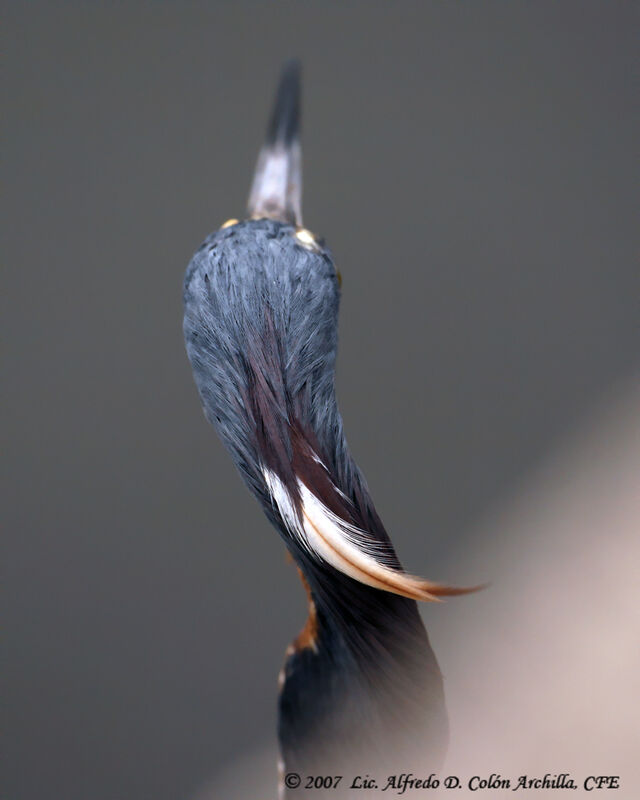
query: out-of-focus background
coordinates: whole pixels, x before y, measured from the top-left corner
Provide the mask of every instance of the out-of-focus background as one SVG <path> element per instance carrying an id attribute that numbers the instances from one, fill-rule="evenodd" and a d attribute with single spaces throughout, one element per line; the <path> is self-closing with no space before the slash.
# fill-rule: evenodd
<path id="1" fill-rule="evenodd" d="M 621 3 L 302 3 L 4 3 L 4 55 L 5 471 L 5 796 L 18 800 L 187 799 L 199 793 L 232 761 L 274 742 L 276 677 L 286 645 L 304 621 L 307 606 L 294 569 L 203 418 L 181 340 L 181 279 L 191 253 L 210 230 L 241 214 L 281 60 L 297 54 L 304 63 L 305 224 L 328 239 L 343 277 L 338 389 L 348 437 L 404 564 L 413 572 L 460 584 L 491 580 L 496 590 L 425 609 L 425 619 L 447 680 L 455 754 L 472 742 L 527 741 L 535 717 L 538 756 L 561 741 L 557 706 L 546 714 L 536 680 L 573 689 L 567 737 L 579 727 L 596 755 L 602 718 L 615 730 L 631 705 L 593 692 L 627 674 L 638 651 L 630 647 L 630 553 L 638 516 L 634 490 L 638 355 L 637 114 L 637 5 Z M 497 706 L 492 726 L 513 729 L 500 740 L 486 734 L 482 713 Z M 540 576 L 535 601 L 525 603 L 519 575 Z M 560 618 L 564 627 L 552 641 L 576 646 L 547 646 L 543 631 Z M 454 738 L 473 710 L 477 736 Z M 602 582 L 610 591 L 598 617 L 593 599 Z M 558 563 L 572 572 L 565 606 Z M 601 667 L 581 679 L 593 645 Z M 600 710 L 576 718 L 580 696 Z M 517 696 L 523 701 L 515 718 L 508 711 Z M 504 770 L 496 753 L 487 772 Z M 492 670 L 482 642 L 492 642 Z M 537 607 L 545 593 L 559 603 Z M 466 758 L 483 762 L 482 748 Z"/>

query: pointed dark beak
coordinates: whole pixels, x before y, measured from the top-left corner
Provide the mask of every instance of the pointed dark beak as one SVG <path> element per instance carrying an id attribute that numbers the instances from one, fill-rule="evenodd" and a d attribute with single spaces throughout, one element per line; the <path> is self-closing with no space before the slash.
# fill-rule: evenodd
<path id="1" fill-rule="evenodd" d="M 265 217 L 302 226 L 301 202 L 302 192 L 301 148 L 300 139 L 300 81 L 301 69 L 299 61 L 291 60 L 285 64 L 281 76 L 265 142 L 259 154 L 248 203 L 248 213 L 253 218 Z"/>

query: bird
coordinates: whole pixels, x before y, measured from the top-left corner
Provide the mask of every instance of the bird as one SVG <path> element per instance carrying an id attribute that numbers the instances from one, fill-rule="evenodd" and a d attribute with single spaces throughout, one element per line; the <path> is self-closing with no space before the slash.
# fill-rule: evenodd
<path id="1" fill-rule="evenodd" d="M 184 282 L 184 341 L 206 419 L 213 425 L 245 483 L 280 536 L 297 569 L 308 597 L 309 615 L 305 626 L 288 647 L 279 680 L 278 713 L 280 797 L 294 797 L 290 776 L 337 776 L 350 769 L 369 775 L 373 769 L 405 765 L 410 753 L 419 753 L 423 767 L 436 770 L 442 765 L 449 737 L 442 675 L 415 601 L 434 601 L 478 588 L 455 588 L 406 573 L 374 505 L 368 486 L 348 447 L 334 389 L 341 279 L 326 241 L 303 226 L 300 119 L 301 67 L 297 58 L 284 64 L 264 142 L 257 160 L 245 219 L 230 219 L 206 238 L 189 263 Z M 326 797 L 339 798 L 340 787 L 325 784 Z"/>

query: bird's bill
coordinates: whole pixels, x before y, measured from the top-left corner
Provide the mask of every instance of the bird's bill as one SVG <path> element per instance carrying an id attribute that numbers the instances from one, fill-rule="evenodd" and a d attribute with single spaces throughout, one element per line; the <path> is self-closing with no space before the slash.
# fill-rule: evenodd
<path id="1" fill-rule="evenodd" d="M 265 142 L 259 154 L 248 202 L 248 214 L 255 219 L 265 217 L 302 226 L 301 202 L 302 198 L 302 179 L 300 129 L 300 63 L 294 59 L 285 65 L 280 80 Z"/>

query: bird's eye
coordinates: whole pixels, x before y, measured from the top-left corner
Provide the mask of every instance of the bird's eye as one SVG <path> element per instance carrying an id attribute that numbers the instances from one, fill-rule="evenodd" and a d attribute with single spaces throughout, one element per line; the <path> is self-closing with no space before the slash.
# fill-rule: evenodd
<path id="1" fill-rule="evenodd" d="M 234 218 L 230 218 L 232 219 L 229 219 L 221 225 L 220 229 L 224 229 L 232 226 L 238 224 L 239 220 Z"/>
<path id="2" fill-rule="evenodd" d="M 297 228 L 294 235 L 298 243 L 307 249 L 318 252 L 320 248 L 314 234 L 305 228 Z"/>

